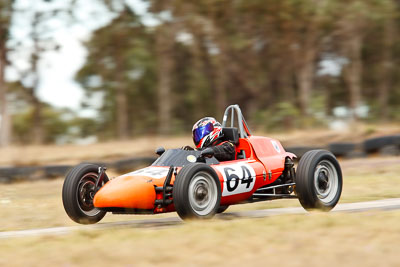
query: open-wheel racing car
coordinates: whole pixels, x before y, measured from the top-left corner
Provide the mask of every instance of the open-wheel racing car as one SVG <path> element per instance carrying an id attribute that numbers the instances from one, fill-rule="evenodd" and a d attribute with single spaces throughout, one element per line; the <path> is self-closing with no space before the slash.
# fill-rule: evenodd
<path id="1" fill-rule="evenodd" d="M 334 155 L 326 150 L 313 150 L 308 152 L 301 158 L 295 172 L 294 163 L 296 155 L 286 152 L 279 141 L 266 137 L 252 136 L 238 105 L 231 105 L 225 111 L 222 124 L 223 139 L 230 141 L 236 145 L 236 160 L 220 162 L 213 156 L 213 150 L 209 148 L 199 151 L 194 150 L 172 149 L 166 151 L 162 148 L 157 149 L 158 158 L 151 166 L 122 175 L 111 180 L 107 177 L 104 167 L 93 164 L 81 164 L 70 170 L 64 182 L 62 193 L 62 197 L 65 210 L 71 219 L 78 223 L 87 224 L 99 222 L 108 212 L 120 214 L 154 214 L 176 211 L 182 219 L 195 219 L 211 218 L 217 213 L 224 212 L 230 205 L 242 203 L 287 198 L 298 198 L 302 206 L 307 210 L 314 209 L 331 210 L 338 203 L 342 190 L 342 176 L 341 169 Z M 231 120 L 231 126 L 227 127 L 229 115 Z M 235 113 L 237 118 L 237 127 L 235 127 Z"/>

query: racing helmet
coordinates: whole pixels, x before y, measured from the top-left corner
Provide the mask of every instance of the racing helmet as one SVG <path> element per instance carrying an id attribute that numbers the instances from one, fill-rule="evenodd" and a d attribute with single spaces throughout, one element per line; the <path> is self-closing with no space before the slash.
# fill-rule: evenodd
<path id="1" fill-rule="evenodd" d="M 205 117 L 196 122 L 193 127 L 192 132 L 193 141 L 197 148 L 203 148 L 212 145 L 214 141 L 215 141 L 222 136 L 222 127 L 221 125 L 215 118 L 211 117 Z"/>

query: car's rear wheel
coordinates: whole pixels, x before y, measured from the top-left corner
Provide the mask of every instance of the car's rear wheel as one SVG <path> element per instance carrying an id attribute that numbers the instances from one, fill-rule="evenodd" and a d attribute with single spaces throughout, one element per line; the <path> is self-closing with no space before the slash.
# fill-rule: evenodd
<path id="1" fill-rule="evenodd" d="M 343 185 L 341 168 L 336 158 L 331 152 L 324 150 L 313 150 L 306 153 L 300 160 L 297 168 L 296 179 L 296 193 L 303 207 L 308 210 L 313 209 L 330 210 L 335 207 L 339 200 L 341 195 Z"/>
<path id="2" fill-rule="evenodd" d="M 217 175 L 213 169 L 205 164 L 197 163 L 185 166 L 178 174 L 175 180 L 173 188 L 173 200 L 175 208 L 179 216 L 183 219 L 205 219 L 212 218 L 217 212 L 220 206 L 221 192 L 221 186 Z"/>
<path id="3" fill-rule="evenodd" d="M 62 196 L 64 208 L 69 217 L 75 222 L 83 224 L 92 224 L 98 222 L 105 216 L 106 212 L 100 210 L 94 207 L 93 203 L 93 199 L 96 192 L 95 187 L 98 176 L 98 170 L 99 166 L 92 164 L 80 164 L 69 171 L 64 182 L 62 192 Z M 109 181 L 106 175 L 104 178 L 103 184 Z"/>

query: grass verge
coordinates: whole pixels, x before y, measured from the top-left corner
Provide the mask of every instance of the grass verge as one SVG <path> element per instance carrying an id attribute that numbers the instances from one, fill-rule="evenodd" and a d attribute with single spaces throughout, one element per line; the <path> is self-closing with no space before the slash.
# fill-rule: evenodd
<path id="1" fill-rule="evenodd" d="M 0 243 L 0 266 L 41 266 L 45 265 L 64 266 L 151 266 L 159 265 L 168 266 L 277 266 L 399 266 L 398 248 L 400 244 L 400 211 L 389 212 L 367 212 L 355 214 L 315 213 L 305 215 L 287 215 L 258 219 L 242 219 L 231 221 L 214 220 L 205 222 L 190 222 L 174 228 L 142 229 L 120 229 L 91 232 L 80 232 L 66 236 L 31 238 L 4 240 Z"/>

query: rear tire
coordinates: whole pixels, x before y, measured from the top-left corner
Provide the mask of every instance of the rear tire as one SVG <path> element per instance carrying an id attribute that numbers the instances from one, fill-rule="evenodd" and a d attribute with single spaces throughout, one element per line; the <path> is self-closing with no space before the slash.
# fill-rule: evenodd
<path id="1" fill-rule="evenodd" d="M 178 174 L 173 185 L 173 200 L 175 208 L 178 214 L 183 220 L 190 219 L 207 219 L 211 218 L 216 214 L 219 207 L 220 207 L 221 193 L 221 185 L 218 177 L 215 171 L 207 165 L 202 163 L 196 163 L 185 166 Z"/>
<path id="2" fill-rule="evenodd" d="M 313 150 L 306 153 L 300 160 L 297 168 L 296 179 L 296 193 L 302 206 L 307 210 L 318 209 L 328 211 L 335 207 L 339 200 L 341 195 L 343 185 L 341 168 L 336 158 L 331 152 L 324 150 Z"/>
<path id="3" fill-rule="evenodd" d="M 83 224 L 92 224 L 98 222 L 105 216 L 106 212 L 100 210 L 94 207 L 93 200 L 95 193 L 95 186 L 97 179 L 99 166 L 92 164 L 88 164 L 80 164 L 69 171 L 66 177 L 63 185 L 62 194 L 63 205 L 66 212 L 73 221 Z M 104 184 L 109 181 L 106 175 L 102 184 Z"/>

